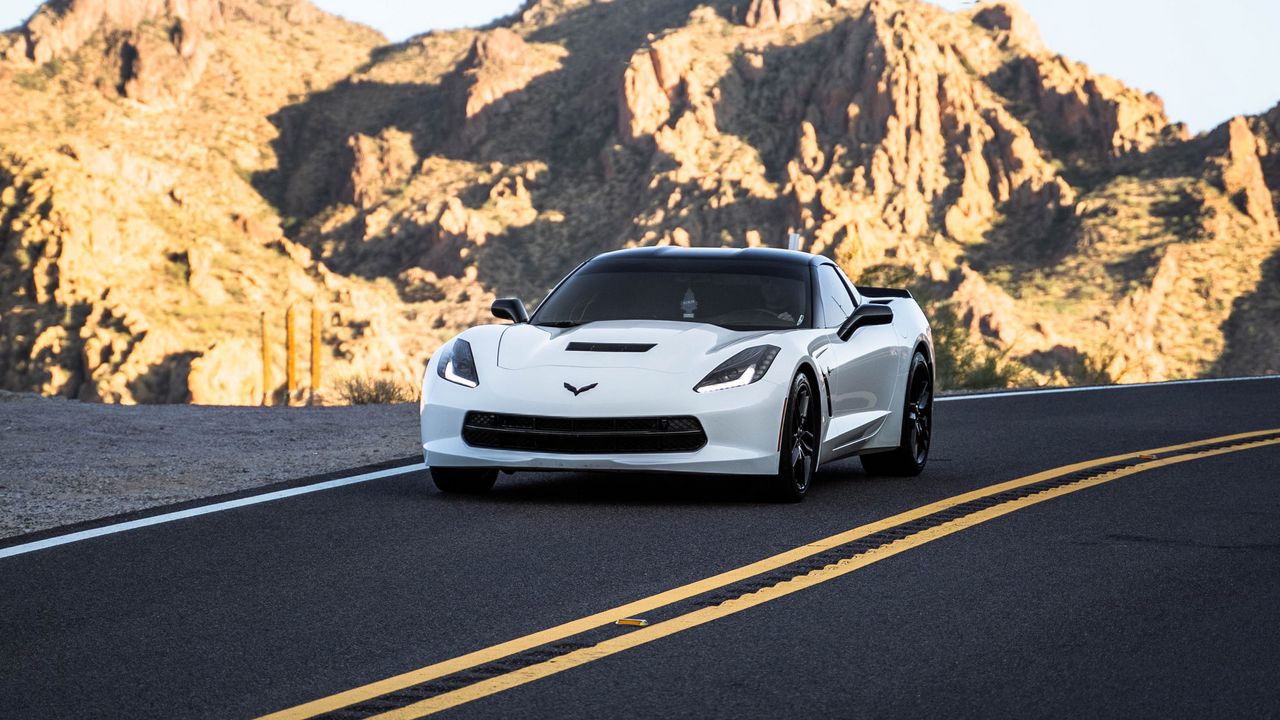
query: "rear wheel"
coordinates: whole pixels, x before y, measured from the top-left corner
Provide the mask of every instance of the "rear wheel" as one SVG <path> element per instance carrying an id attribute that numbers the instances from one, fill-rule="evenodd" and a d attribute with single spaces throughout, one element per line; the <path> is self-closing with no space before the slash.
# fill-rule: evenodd
<path id="1" fill-rule="evenodd" d="M 494 469 L 474 468 L 460 468 L 432 467 L 430 471 L 433 482 L 441 492 L 453 494 L 482 494 L 488 492 L 495 483 L 498 471 Z"/>
<path id="2" fill-rule="evenodd" d="M 915 476 L 922 472 L 927 462 L 932 435 L 933 373 L 923 353 L 917 352 L 914 356 L 908 378 L 900 440 L 900 445 L 892 451 L 865 455 L 859 457 L 867 473 L 874 475 Z"/>
<path id="3" fill-rule="evenodd" d="M 770 495 L 780 502 L 798 502 L 802 500 L 812 480 L 817 457 L 818 416 L 813 388 L 807 376 L 799 373 L 793 381 L 788 398 L 783 429 L 778 474 L 768 480 Z"/>

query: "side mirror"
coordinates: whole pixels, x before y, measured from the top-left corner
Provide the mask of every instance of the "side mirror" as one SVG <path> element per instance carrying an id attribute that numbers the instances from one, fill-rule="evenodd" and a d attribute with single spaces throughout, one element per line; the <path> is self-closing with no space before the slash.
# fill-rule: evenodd
<path id="1" fill-rule="evenodd" d="M 879 325 L 887 325 L 893 323 L 894 312 L 889 306 L 876 303 L 867 302 L 860 306 L 842 323 L 837 332 L 838 337 L 843 341 L 849 340 L 860 327 Z"/>
<path id="2" fill-rule="evenodd" d="M 522 301 L 518 298 L 499 298 L 492 303 L 491 310 L 493 316 L 497 318 L 510 320 L 514 323 L 527 323 L 529 320 L 529 316 Z"/>

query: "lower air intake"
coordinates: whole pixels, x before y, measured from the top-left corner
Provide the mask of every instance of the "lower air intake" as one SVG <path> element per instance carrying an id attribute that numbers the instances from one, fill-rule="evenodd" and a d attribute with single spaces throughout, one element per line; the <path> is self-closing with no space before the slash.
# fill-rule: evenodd
<path id="1" fill-rule="evenodd" d="M 462 437 L 468 445 L 485 448 L 571 454 L 658 453 L 695 451 L 706 445 L 707 437 L 699 421 L 691 416 L 602 418 L 574 418 L 518 415 L 471 411 L 465 416 Z"/>

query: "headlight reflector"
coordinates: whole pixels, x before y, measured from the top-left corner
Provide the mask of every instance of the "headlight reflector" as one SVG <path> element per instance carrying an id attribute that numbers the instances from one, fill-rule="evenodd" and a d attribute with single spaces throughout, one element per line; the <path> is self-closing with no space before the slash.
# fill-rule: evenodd
<path id="1" fill-rule="evenodd" d="M 454 340 L 444 351 L 437 366 L 437 372 L 440 377 L 451 382 L 468 387 L 478 387 L 478 375 L 470 344 L 465 340 L 459 338 Z"/>
<path id="2" fill-rule="evenodd" d="M 760 380 L 765 374 L 780 351 L 779 347 L 771 345 L 762 345 L 746 349 L 736 354 L 715 368 L 694 387 L 695 392 L 704 393 L 744 386 Z"/>

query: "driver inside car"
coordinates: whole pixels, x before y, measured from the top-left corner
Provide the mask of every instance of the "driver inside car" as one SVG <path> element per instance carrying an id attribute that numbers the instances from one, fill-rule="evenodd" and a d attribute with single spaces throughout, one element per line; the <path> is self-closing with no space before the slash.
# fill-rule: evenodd
<path id="1" fill-rule="evenodd" d="M 800 309 L 804 304 L 802 296 L 797 293 L 803 293 L 803 286 L 797 283 L 791 282 L 781 278 L 765 277 L 760 286 L 764 309 L 782 321 L 793 324 L 797 324 L 802 320 L 803 314 Z"/>

